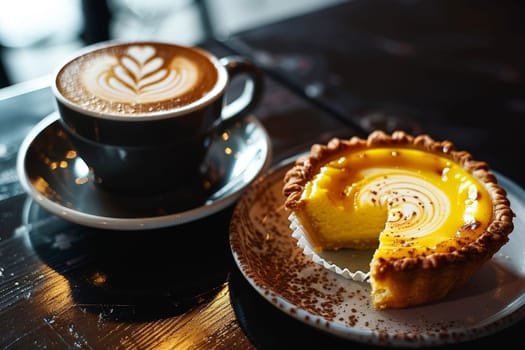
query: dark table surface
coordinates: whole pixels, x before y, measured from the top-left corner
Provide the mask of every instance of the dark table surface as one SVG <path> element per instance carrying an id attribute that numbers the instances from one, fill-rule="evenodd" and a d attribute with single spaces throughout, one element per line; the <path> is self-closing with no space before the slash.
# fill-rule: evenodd
<path id="1" fill-rule="evenodd" d="M 273 165 L 307 150 L 313 142 L 326 142 L 331 136 L 364 136 L 374 128 L 428 133 L 437 139 L 450 139 L 461 149 L 468 149 L 476 158 L 488 161 L 493 168 L 521 186 L 525 185 L 520 126 L 525 113 L 525 14 L 519 1 L 394 1 L 356 0 L 237 34 L 225 40 L 211 40 L 201 45 L 219 56 L 241 53 L 254 59 L 266 72 L 266 88 L 263 101 L 253 113 L 263 123 L 272 139 Z M 37 122 L 55 110 L 50 89 L 44 80 L 0 90 L 0 349 L 154 349 L 208 349 L 375 348 L 368 344 L 342 339 L 309 326 L 278 310 L 251 287 L 234 263 L 228 241 L 230 219 L 235 204 L 211 216 L 186 224 L 149 231 L 113 231 L 88 228 L 49 215 L 25 194 L 17 180 L 16 161 L 18 149 L 24 137 Z M 519 320 L 508 327 L 465 343 L 449 345 L 445 348 L 462 348 L 466 345 L 488 345 L 511 344 L 517 348 L 524 346 L 525 320 Z"/>

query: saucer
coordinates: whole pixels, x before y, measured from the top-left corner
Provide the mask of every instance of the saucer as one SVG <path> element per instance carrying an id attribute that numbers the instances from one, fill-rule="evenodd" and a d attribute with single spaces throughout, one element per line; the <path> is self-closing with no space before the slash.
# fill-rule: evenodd
<path id="1" fill-rule="evenodd" d="M 303 252 L 292 232 L 288 218 L 289 212 L 284 209 L 283 178 L 298 156 L 283 161 L 257 179 L 245 190 L 234 208 L 230 224 L 230 245 L 235 263 L 250 285 L 268 302 L 282 312 L 301 322 L 335 336 L 370 345 L 410 348 L 443 345 L 473 340 L 506 328 L 525 317 L 525 215 L 525 190 L 508 178 L 494 171 L 499 183 L 507 190 L 513 210 L 517 213 L 514 230 L 509 240 L 466 284 L 443 299 L 434 303 L 403 309 L 381 310 L 374 309 L 370 302 L 370 284 L 352 280 L 320 265 Z"/>
<path id="2" fill-rule="evenodd" d="M 29 133 L 20 146 L 17 162 L 18 177 L 24 189 L 36 203 L 51 213 L 68 221 L 87 226 L 98 228 L 121 230 L 142 230 L 159 228 L 187 223 L 215 213 L 236 201 L 247 186 L 270 166 L 271 158 L 271 144 L 270 139 L 263 125 L 253 116 L 249 115 L 237 123 L 229 125 L 220 131 L 213 140 L 206 162 L 208 170 L 202 178 L 167 193 L 152 195 L 117 194 L 106 191 L 95 184 L 84 160 L 74 152 L 70 142 L 59 121 L 58 112 L 53 112 L 38 123 Z"/>

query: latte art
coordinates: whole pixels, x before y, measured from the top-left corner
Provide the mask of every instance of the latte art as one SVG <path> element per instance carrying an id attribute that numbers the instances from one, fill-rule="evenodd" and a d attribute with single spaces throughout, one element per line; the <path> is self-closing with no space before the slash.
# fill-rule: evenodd
<path id="1" fill-rule="evenodd" d="M 106 113 L 128 115 L 141 115 L 172 110 L 186 106 L 201 99 L 215 87 L 218 81 L 218 70 L 211 58 L 196 49 L 158 43 L 135 43 L 130 45 L 110 46 L 84 54 L 63 67 L 57 76 L 57 88 L 64 97 L 81 108 L 99 113 Z"/>
<path id="2" fill-rule="evenodd" d="M 150 46 L 139 47 L 134 45 L 128 49 L 127 55 L 121 57 L 107 56 L 102 56 L 95 60 L 82 74 L 82 81 L 87 90 L 94 95 L 109 101 L 144 103 L 160 101 L 178 97 L 184 95 L 198 83 L 199 75 L 198 67 L 191 61 L 183 57 L 175 57 L 169 62 L 165 62 L 162 58 L 155 56 L 155 49 Z"/>

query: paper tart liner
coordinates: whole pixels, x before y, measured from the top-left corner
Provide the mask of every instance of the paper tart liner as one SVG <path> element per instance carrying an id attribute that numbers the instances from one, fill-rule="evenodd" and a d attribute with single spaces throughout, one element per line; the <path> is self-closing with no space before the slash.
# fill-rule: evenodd
<path id="1" fill-rule="evenodd" d="M 304 254 L 312 259 L 312 261 L 337 274 L 345 278 L 359 282 L 368 282 L 369 272 L 369 265 L 373 254 L 373 250 L 364 250 L 366 251 L 357 250 L 343 249 L 335 251 L 331 251 L 315 252 L 307 238 L 303 227 L 294 213 L 291 213 L 288 218 L 290 222 L 290 227 L 292 230 L 292 237 L 297 240 L 297 246 L 301 248 Z"/>

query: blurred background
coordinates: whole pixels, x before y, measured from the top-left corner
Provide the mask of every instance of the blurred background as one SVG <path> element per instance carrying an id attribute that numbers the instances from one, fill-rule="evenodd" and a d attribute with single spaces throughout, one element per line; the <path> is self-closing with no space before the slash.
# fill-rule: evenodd
<path id="1" fill-rule="evenodd" d="M 110 39 L 124 40 L 147 39 L 171 41 L 183 44 L 196 45 L 210 37 L 224 39 L 232 34 L 287 17 L 306 13 L 345 0 L 145 0 L 17 0 L 0 2 L 0 88 L 38 78 L 46 78 L 71 53 L 83 46 L 100 41 Z"/>

